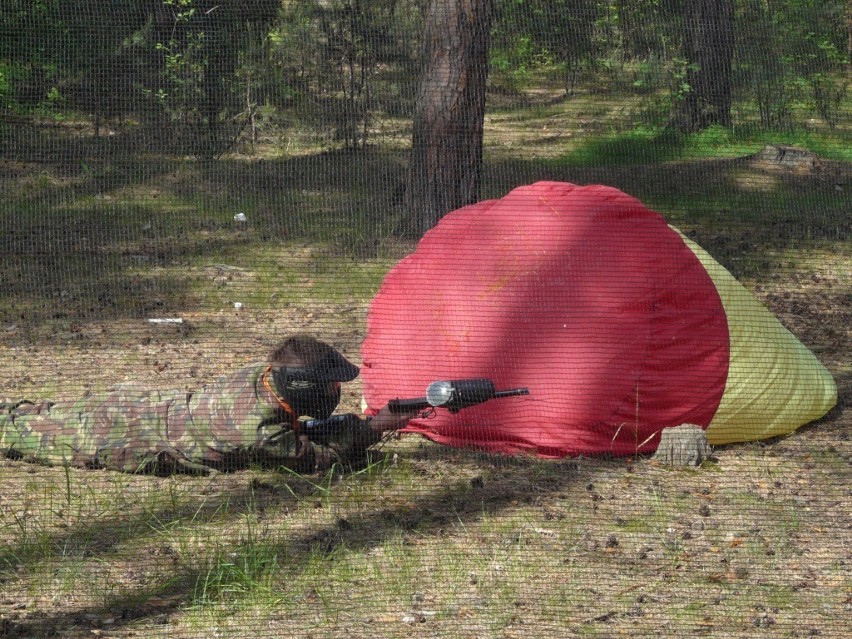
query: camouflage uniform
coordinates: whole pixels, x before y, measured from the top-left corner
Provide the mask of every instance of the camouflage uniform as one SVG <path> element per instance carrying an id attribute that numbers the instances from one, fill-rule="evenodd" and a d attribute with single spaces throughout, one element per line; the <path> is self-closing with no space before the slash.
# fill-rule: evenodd
<path id="1" fill-rule="evenodd" d="M 350 432 L 342 432 L 325 446 L 311 444 L 304 435 L 297 436 L 290 427 L 290 418 L 261 382 L 268 365 L 260 364 L 248 366 L 196 393 L 121 390 L 85 398 L 75 402 L 0 404 L 0 455 L 55 465 L 70 465 L 91 468 L 104 467 L 127 472 L 159 471 L 166 472 L 179 468 L 203 472 L 241 468 L 253 463 L 287 466 L 300 472 L 313 472 L 317 467 L 341 461 L 358 463 L 353 457 L 366 451 L 368 445 L 359 434 L 368 431 L 358 419 L 352 422 Z"/>

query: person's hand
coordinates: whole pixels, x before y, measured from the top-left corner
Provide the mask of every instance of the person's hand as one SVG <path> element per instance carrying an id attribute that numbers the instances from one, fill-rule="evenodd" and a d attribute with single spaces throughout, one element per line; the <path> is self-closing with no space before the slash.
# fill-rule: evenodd
<path id="1" fill-rule="evenodd" d="M 384 432 L 392 430 L 396 430 L 405 426 L 411 418 L 415 417 L 419 411 L 415 410 L 408 413 L 400 414 L 393 414 L 386 405 L 370 420 L 370 427 L 373 431 L 380 432 Z"/>

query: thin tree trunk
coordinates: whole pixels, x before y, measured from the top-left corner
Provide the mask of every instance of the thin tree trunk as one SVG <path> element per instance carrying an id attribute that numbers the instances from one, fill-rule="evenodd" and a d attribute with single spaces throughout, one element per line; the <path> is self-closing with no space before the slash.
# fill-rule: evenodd
<path id="1" fill-rule="evenodd" d="M 417 93 L 406 205 L 410 215 L 409 231 L 417 237 L 436 224 L 441 217 L 450 211 L 476 201 L 479 196 L 489 39 L 494 0 L 430 0 L 426 15 L 421 67 Z"/>
<path id="2" fill-rule="evenodd" d="M 726 126 L 731 125 L 731 72 L 734 44 L 734 0 L 691 0 L 684 5 L 684 53 L 689 66 L 685 80 L 689 88 L 676 114 L 677 128 L 688 131 L 698 131 L 715 124 Z"/>

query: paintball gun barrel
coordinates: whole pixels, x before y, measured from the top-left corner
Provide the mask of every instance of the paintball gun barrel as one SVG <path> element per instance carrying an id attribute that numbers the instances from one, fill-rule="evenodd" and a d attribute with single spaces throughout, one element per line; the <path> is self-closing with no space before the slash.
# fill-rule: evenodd
<path id="1" fill-rule="evenodd" d="M 436 381 L 427 386 L 426 397 L 410 399 L 393 399 L 388 402 L 388 407 L 393 414 L 402 414 L 442 407 L 454 413 L 467 407 L 483 403 L 491 399 L 529 394 L 529 388 L 519 388 L 504 390 L 496 390 L 493 380 L 483 378 L 442 381 Z"/>
<path id="2" fill-rule="evenodd" d="M 494 382 L 490 379 L 480 378 L 433 382 L 427 388 L 426 397 L 411 399 L 395 399 L 388 402 L 388 407 L 392 413 L 401 415 L 424 411 L 424 416 L 428 416 L 429 412 L 439 407 L 445 408 L 454 413 L 467 407 L 483 403 L 491 399 L 529 394 L 529 388 L 519 388 L 496 391 Z M 340 444 L 346 440 L 351 451 L 363 450 L 380 440 L 381 434 L 371 430 L 368 423 L 354 414 L 340 414 L 324 419 L 310 419 L 301 423 L 301 430 L 312 442 L 324 445 L 332 443 Z M 283 429 L 269 440 L 282 436 L 287 429 Z"/>

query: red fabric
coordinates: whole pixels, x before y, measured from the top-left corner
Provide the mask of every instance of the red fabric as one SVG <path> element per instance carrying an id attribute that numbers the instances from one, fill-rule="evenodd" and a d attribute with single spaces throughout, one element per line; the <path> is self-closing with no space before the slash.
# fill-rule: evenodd
<path id="1" fill-rule="evenodd" d="M 688 422 L 706 427 L 715 413 L 725 387 L 729 354 L 727 322 L 718 293 L 701 263 L 661 216 L 615 188 L 543 182 L 515 189 L 500 200 L 485 201 L 452 212 L 424 236 L 415 252 L 398 263 L 386 277 L 369 310 L 367 336 L 362 348 L 364 391 L 369 408 L 375 412 L 391 398 L 424 396 L 426 386 L 434 380 L 484 376 L 495 380 L 498 389 L 528 385 L 530 396 L 494 400 L 453 415 L 440 409 L 434 419 L 413 421 L 407 430 L 453 446 L 466 446 L 506 453 L 530 452 L 546 457 L 602 453 L 625 455 L 656 450 L 659 429 Z"/>

